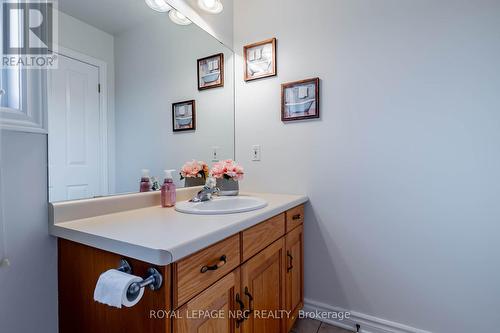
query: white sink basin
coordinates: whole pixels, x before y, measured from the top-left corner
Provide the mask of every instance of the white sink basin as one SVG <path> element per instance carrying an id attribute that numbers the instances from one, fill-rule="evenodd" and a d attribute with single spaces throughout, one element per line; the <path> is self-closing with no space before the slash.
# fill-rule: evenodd
<path id="1" fill-rule="evenodd" d="M 264 200 L 256 197 L 246 196 L 235 196 L 233 197 L 216 197 L 210 201 L 200 202 L 190 202 L 188 201 L 178 202 L 175 207 L 176 210 L 183 213 L 205 215 L 226 214 L 246 212 L 263 208 L 267 206 L 267 202 Z"/>

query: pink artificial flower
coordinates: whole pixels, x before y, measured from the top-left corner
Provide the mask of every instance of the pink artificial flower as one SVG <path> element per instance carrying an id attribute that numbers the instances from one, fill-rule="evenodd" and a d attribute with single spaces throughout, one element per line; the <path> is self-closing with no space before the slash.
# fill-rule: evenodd
<path id="1" fill-rule="evenodd" d="M 244 173 L 244 169 L 232 160 L 225 160 L 214 164 L 210 172 L 211 175 L 215 178 L 221 179 L 225 176 L 231 179 L 236 180 L 242 180 Z"/>
<path id="2" fill-rule="evenodd" d="M 180 173 L 182 178 L 194 178 L 203 177 L 203 173 L 204 174 L 206 179 L 206 177 L 208 172 L 208 165 L 203 161 L 199 161 L 193 160 L 185 163 L 181 169 Z"/>

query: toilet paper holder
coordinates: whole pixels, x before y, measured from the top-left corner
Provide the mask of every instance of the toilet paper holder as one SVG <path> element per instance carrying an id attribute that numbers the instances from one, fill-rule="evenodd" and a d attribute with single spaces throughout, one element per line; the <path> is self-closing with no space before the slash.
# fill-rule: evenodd
<path id="1" fill-rule="evenodd" d="M 127 298 L 130 302 L 135 299 L 139 296 L 141 289 L 148 286 L 152 291 L 157 290 L 161 287 L 163 280 L 162 276 L 157 269 L 150 267 L 147 271 L 147 277 L 141 281 L 132 283 L 129 287 L 127 291 Z M 132 274 L 132 268 L 126 259 L 121 259 L 120 264 L 118 270 L 128 274 Z"/>
<path id="2" fill-rule="evenodd" d="M 132 270 L 131 266 L 126 259 L 121 259 L 120 262 L 120 266 L 116 269 L 118 270 L 125 273 L 130 274 L 132 274 Z"/>

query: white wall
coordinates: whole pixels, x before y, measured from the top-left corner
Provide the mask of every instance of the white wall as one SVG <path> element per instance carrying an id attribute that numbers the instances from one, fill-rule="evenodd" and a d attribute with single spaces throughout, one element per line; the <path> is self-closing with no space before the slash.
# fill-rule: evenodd
<path id="1" fill-rule="evenodd" d="M 114 58 L 113 36 L 86 23 L 62 12 L 59 12 L 59 44 L 63 46 L 104 61 L 110 64 L 113 64 Z M 114 75 L 109 76 L 114 77 Z"/>
<path id="2" fill-rule="evenodd" d="M 219 146 L 219 158 L 233 158 L 234 152 L 234 62 L 232 52 L 194 24 L 186 27 L 179 26 L 162 16 L 156 16 L 148 22 L 115 36 L 116 92 L 116 134 L 117 192 L 129 192 L 138 190 L 141 169 L 151 169 L 152 175 L 163 177 L 163 169 L 179 169 L 187 161 L 195 159 L 211 162 L 211 146 Z M 198 91 L 197 86 L 197 59 L 215 54 L 223 52 L 225 60 L 225 87 Z M 185 101 L 196 99 L 196 131 L 173 133 L 172 128 L 172 103 Z"/>
<path id="3" fill-rule="evenodd" d="M 306 2 L 297 0 L 234 0 L 236 66 L 236 157 L 246 167 L 247 175 L 243 185 L 246 190 L 307 193 L 311 200 L 306 212 L 305 249 L 306 260 L 305 293 L 306 298 L 434 332 L 455 333 L 498 331 L 500 300 L 499 234 L 500 142 L 500 19 L 500 2 L 495 0 L 402 1 L 398 0 L 319 0 Z M 322 79 L 321 120 L 283 124 L 280 120 L 280 83 L 316 76 Z M 278 37 L 278 77 L 243 83 L 242 45 L 270 37 Z M 262 144 L 262 162 L 250 162 L 252 144 Z"/>
<path id="4" fill-rule="evenodd" d="M 46 135 L 6 131 L 0 131 L 2 180 L 1 202 L 3 203 L 7 255 L 11 263 L 9 267 L 0 267 L 0 332 L 11 333 L 15 332 L 32 333 L 57 333 L 57 256 L 55 239 L 48 235 L 47 178 L 47 156 Z"/>
<path id="5" fill-rule="evenodd" d="M 107 87 L 108 135 L 108 142 L 109 188 L 113 194 L 115 185 L 115 161 L 114 150 L 115 140 L 114 127 L 115 121 L 114 117 L 115 103 L 115 76 L 114 53 L 114 36 L 62 12 L 59 12 L 59 45 L 63 47 L 97 59 L 106 63 L 107 71 Z"/>

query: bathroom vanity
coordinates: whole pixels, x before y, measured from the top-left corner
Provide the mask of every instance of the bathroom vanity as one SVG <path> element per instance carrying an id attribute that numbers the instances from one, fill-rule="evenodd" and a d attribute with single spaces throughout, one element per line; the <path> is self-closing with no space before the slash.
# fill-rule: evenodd
<path id="1" fill-rule="evenodd" d="M 303 241 L 304 203 L 308 200 L 305 196 L 265 194 L 252 194 L 267 201 L 268 205 L 264 208 L 250 212 L 220 215 L 196 215 L 180 213 L 172 209 L 159 208 L 158 193 L 146 193 L 51 204 L 51 233 L 59 238 L 59 310 L 60 332 L 142 332 L 146 333 L 169 332 L 289 332 L 303 305 Z M 163 277 L 161 288 L 153 291 L 146 288 L 143 298 L 133 307 L 113 308 L 93 301 L 93 292 L 100 274 L 110 269 L 118 268 L 121 259 L 127 259 L 134 275 L 146 277 L 148 268 L 155 267 Z M 177 192 L 180 201 L 188 198 L 196 189 L 182 189 Z"/>

